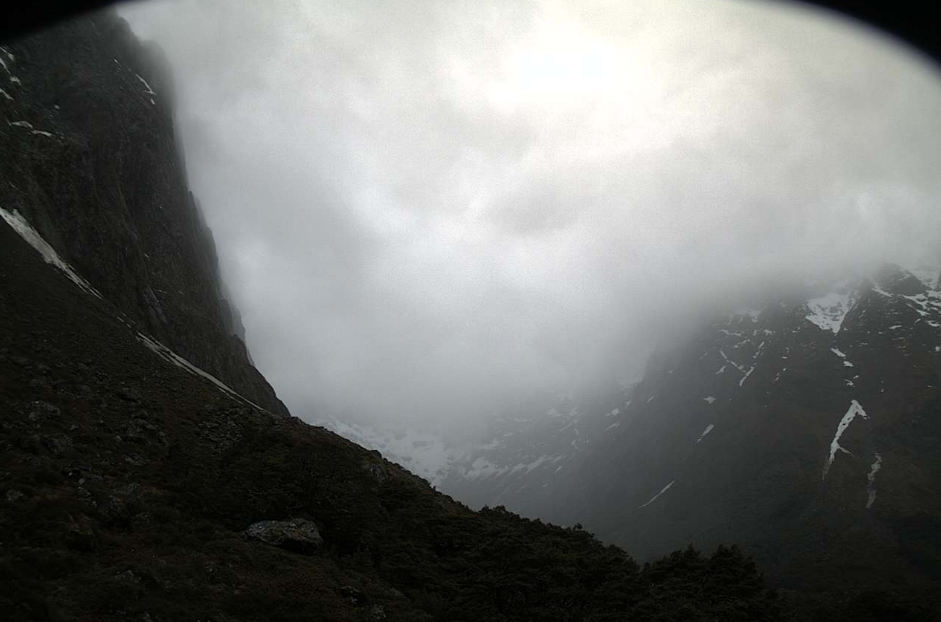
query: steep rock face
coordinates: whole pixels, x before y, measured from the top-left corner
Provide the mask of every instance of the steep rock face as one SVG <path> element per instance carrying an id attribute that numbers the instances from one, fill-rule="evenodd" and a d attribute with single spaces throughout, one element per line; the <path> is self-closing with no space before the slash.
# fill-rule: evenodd
<path id="1" fill-rule="evenodd" d="M 175 138 L 172 117 L 172 83 L 160 51 L 140 45 L 125 22 L 110 11 L 59 26 L 0 48 L 0 170 L 0 208 L 21 213 L 56 251 L 142 330 L 272 412 L 287 413 L 267 381 L 252 367 L 243 341 L 241 323 L 224 296 L 212 237 L 201 216 L 197 201 L 187 189 L 186 176 Z"/>

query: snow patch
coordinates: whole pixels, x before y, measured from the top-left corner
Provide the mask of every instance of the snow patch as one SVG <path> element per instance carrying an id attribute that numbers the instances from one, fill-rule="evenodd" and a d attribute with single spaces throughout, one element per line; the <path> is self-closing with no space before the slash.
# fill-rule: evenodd
<path id="1" fill-rule="evenodd" d="M 824 296 L 810 299 L 806 303 L 809 313 L 805 318 L 820 328 L 838 334 L 846 315 L 853 307 L 855 300 L 850 294 L 843 294 L 832 292 Z"/>
<path id="2" fill-rule="evenodd" d="M 878 452 L 874 452 L 875 460 L 871 465 L 870 470 L 867 476 L 868 483 L 867 488 L 867 499 L 866 508 L 869 509 L 875 503 L 877 492 L 875 488 L 875 481 L 876 475 L 881 468 L 882 460 L 881 456 Z"/>
<path id="3" fill-rule="evenodd" d="M 756 366 L 752 366 L 746 369 L 745 367 L 736 363 L 728 358 L 722 349 L 720 349 L 719 353 L 728 364 L 730 364 L 743 374 L 743 376 L 739 382 L 739 386 L 741 387 L 754 370 Z M 755 354 L 754 358 L 756 361 L 759 356 L 764 345 L 764 342 L 759 346 Z"/>
<path id="4" fill-rule="evenodd" d="M 607 426 L 605 430 L 608 431 L 619 427 L 620 426 L 620 422 L 619 421 Z"/>
<path id="5" fill-rule="evenodd" d="M 703 431 L 700 436 L 698 440 L 696 442 L 697 444 L 701 442 L 714 428 L 714 425 L 710 423 Z"/>
<path id="6" fill-rule="evenodd" d="M 675 482 L 675 479 L 665 486 L 655 495 L 649 500 L 645 503 L 641 505 L 638 509 L 644 508 L 652 503 L 663 494 L 670 489 Z"/>
<path id="7" fill-rule="evenodd" d="M 54 138 L 53 134 L 49 132 L 35 129 L 31 123 L 27 121 L 17 121 L 13 122 L 8 122 L 9 126 L 18 127 L 30 130 L 33 135 L 40 135 L 52 138 Z M 13 100 L 1 88 L 0 90 L 7 98 Z"/>
<path id="8" fill-rule="evenodd" d="M 3 89 L 1 87 L 0 89 L 0 93 L 3 97 L 9 101 L 14 101 L 13 97 L 9 95 L 9 93 Z"/>
<path id="9" fill-rule="evenodd" d="M 845 353 L 844 353 L 837 348 L 831 348 L 830 350 L 836 355 L 841 358 L 845 358 L 846 357 Z"/>
<path id="10" fill-rule="evenodd" d="M 153 91 L 151 87 L 144 78 L 139 75 L 135 73 L 135 75 L 138 79 L 138 80 L 142 82 L 145 87 L 145 93 L 152 96 L 158 95 Z"/>
<path id="11" fill-rule="evenodd" d="M 854 367 L 854 366 L 851 362 L 843 360 L 843 366 L 848 367 Z"/>
<path id="12" fill-rule="evenodd" d="M 851 453 L 839 445 L 839 439 L 849 426 L 858 414 L 865 419 L 869 419 L 867 414 L 857 400 L 854 399 L 846 413 L 838 424 L 836 432 L 831 442 L 829 456 L 827 461 L 823 470 L 822 479 L 825 479 L 834 460 L 838 451 L 850 454 Z"/>
<path id="13" fill-rule="evenodd" d="M 16 209 L 11 213 L 0 207 L 0 216 L 5 221 L 28 243 L 39 252 L 45 261 L 62 271 L 72 282 L 88 293 L 98 298 L 102 298 L 99 292 L 75 272 L 71 266 L 60 258 L 56 252 L 38 233 Z"/>
<path id="14" fill-rule="evenodd" d="M 709 404 L 711 404 L 715 402 L 716 398 L 713 396 L 708 396 L 703 398 L 701 398 Z"/>

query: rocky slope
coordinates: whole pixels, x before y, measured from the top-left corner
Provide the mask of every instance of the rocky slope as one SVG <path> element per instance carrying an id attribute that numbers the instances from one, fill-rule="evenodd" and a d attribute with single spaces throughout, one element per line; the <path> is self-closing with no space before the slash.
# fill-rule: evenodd
<path id="1" fill-rule="evenodd" d="M 102 13 L 0 47 L 0 175 L 0 207 L 22 214 L 51 246 L 132 322 L 195 364 L 211 372 L 272 412 L 287 413 L 270 386 L 251 364 L 240 336 L 242 328 L 223 292 L 212 237 L 187 186 L 184 166 L 176 143 L 172 118 L 172 81 L 160 50 L 139 44 L 124 21 Z"/>
<path id="2" fill-rule="evenodd" d="M 113 14 L 100 14 L 3 47 L 0 68 L 0 158 L 4 182 L 0 191 L 0 609 L 8 620 L 216 620 L 466 620 L 781 620 L 785 605 L 766 589 L 753 564 L 734 548 L 720 547 L 708 557 L 690 549 L 641 568 L 622 550 L 599 543 L 589 533 L 521 518 L 501 508 L 475 513 L 373 452 L 288 416 L 261 375 L 251 367 L 222 296 L 209 234 L 202 225 L 174 145 L 166 77 Z"/>

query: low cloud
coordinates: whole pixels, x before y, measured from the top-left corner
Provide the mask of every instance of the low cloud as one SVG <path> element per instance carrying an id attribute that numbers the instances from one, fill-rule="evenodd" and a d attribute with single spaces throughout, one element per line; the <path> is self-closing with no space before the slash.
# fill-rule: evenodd
<path id="1" fill-rule="evenodd" d="M 507 2 L 233 2 L 229 0 L 154 1 L 121 8 L 137 33 L 160 44 L 175 70 L 178 122 L 193 186 L 215 234 L 225 277 L 242 313 L 253 358 L 297 416 L 313 421 L 326 415 L 448 425 L 482 416 L 506 398 L 551 385 L 634 374 L 660 331 L 696 310 L 757 283 L 891 260 L 906 263 L 941 255 L 941 82 L 935 66 L 884 37 L 824 14 L 785 4 L 703 1 L 607 3 Z"/>

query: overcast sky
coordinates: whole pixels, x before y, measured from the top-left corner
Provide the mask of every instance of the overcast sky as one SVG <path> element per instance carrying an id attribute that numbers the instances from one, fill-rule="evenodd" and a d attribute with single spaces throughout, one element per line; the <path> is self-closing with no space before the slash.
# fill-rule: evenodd
<path id="1" fill-rule="evenodd" d="M 139 35 L 159 42 L 175 70 L 178 122 L 193 186 L 216 238 L 223 272 L 244 319 L 251 355 L 295 414 L 310 421 L 326 415 L 370 416 L 393 421 L 452 421 L 481 414 L 498 398 L 544 383 L 632 373 L 662 327 L 689 309 L 785 271 L 803 272 L 886 259 L 909 262 L 941 249 L 941 79 L 935 68 L 909 51 L 855 25 L 786 5 L 739 1 L 524 2 L 511 0 L 352 2 L 202 0 L 154 1 L 121 9 Z"/>

